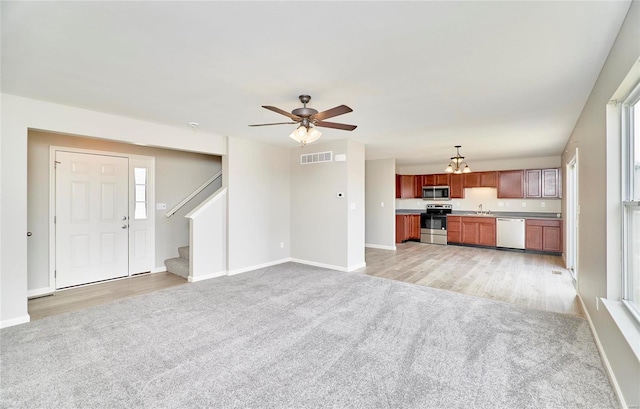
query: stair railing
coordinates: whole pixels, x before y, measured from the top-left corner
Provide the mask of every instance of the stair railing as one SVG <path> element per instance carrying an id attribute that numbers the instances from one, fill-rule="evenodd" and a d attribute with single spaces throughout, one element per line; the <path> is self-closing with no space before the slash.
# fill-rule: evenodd
<path id="1" fill-rule="evenodd" d="M 179 210 L 198 194 L 222 175 L 222 171 L 220 171 L 211 178 L 205 182 L 199 187 L 197 188 L 180 202 L 164 215 L 168 218 L 175 214 Z"/>

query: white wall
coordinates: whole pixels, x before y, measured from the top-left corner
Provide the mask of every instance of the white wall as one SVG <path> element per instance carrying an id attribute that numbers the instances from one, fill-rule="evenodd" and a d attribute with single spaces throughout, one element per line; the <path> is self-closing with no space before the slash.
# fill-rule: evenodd
<path id="1" fill-rule="evenodd" d="M 348 140 L 347 145 L 347 180 L 348 184 L 347 195 L 347 200 L 349 204 L 348 219 L 348 253 L 347 270 L 351 271 L 365 266 L 365 249 L 364 247 L 365 239 L 365 149 L 364 144 Z"/>
<path id="2" fill-rule="evenodd" d="M 606 106 L 625 77 L 640 55 L 640 2 L 633 1 L 620 31 L 568 142 L 563 158 L 563 168 L 574 155 L 577 147 L 579 151 L 578 173 L 579 177 L 579 207 L 578 289 L 615 378 L 615 382 L 629 407 L 640 407 L 640 362 L 629 346 L 609 311 L 597 298 L 608 297 L 614 301 L 620 298 L 619 278 L 620 270 L 620 167 L 619 140 L 607 141 Z"/>
<path id="3" fill-rule="evenodd" d="M 234 274 L 285 261 L 289 258 L 291 245 L 290 230 L 290 184 L 289 149 L 273 146 L 233 137 L 228 137 L 229 150 L 228 161 L 223 161 L 223 172 L 227 178 L 224 182 L 229 188 L 228 195 L 229 257 L 228 262 L 229 274 Z"/>
<path id="4" fill-rule="evenodd" d="M 364 252 L 364 192 L 354 187 L 359 183 L 364 187 L 364 156 L 361 152 L 361 145 L 344 140 L 310 144 L 302 148 L 292 148 L 290 156 L 291 176 L 291 257 L 295 260 L 311 264 L 347 271 L 357 267 L 356 253 L 359 246 Z M 334 155 L 346 154 L 346 162 L 331 162 L 300 165 L 300 154 L 332 151 Z M 349 232 L 355 232 L 360 229 L 362 233 L 359 237 L 355 235 L 349 238 Z M 353 252 L 354 260 L 349 260 L 351 248 Z M 342 198 L 337 197 L 338 192 L 344 193 Z M 352 203 L 356 206 L 354 210 L 349 210 Z"/>
<path id="5" fill-rule="evenodd" d="M 108 114 L 5 94 L 1 94 L 2 103 L 0 182 L 2 189 L 0 217 L 2 228 L 0 236 L 0 326 L 7 326 L 29 321 L 27 302 L 27 141 L 28 129 L 34 129 L 100 138 L 116 141 L 217 155 L 227 154 L 226 137 L 193 130 L 187 127 L 179 128 Z"/>
<path id="6" fill-rule="evenodd" d="M 395 159 L 383 159 L 379 160 L 370 160 L 365 162 L 365 246 L 392 250 L 395 248 Z M 423 207 L 425 203 L 421 203 Z"/>

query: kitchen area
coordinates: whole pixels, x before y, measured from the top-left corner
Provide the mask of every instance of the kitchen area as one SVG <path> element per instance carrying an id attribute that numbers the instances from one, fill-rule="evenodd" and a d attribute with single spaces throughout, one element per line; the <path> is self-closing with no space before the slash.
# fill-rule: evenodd
<path id="1" fill-rule="evenodd" d="M 416 175 L 396 175 L 396 242 L 417 241 L 425 244 L 470 246 L 561 255 L 563 251 L 563 221 L 561 215 L 561 176 L 559 167 L 542 169 L 524 169 L 462 173 L 451 173 Z"/>

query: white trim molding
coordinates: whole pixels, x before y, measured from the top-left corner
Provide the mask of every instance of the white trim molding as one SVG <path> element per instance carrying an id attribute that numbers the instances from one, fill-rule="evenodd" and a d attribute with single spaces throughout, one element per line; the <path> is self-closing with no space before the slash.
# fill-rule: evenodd
<path id="1" fill-rule="evenodd" d="M 209 273 L 197 276 L 195 278 L 191 275 L 187 278 L 188 282 L 192 283 L 206 280 L 223 276 L 228 275 L 227 271 L 221 271 L 219 272 Z"/>
<path id="2" fill-rule="evenodd" d="M 588 311 L 580 294 L 578 293 L 577 295 L 583 311 L 584 311 L 590 330 L 594 338 L 597 348 L 606 371 L 617 398 L 622 408 L 629 408 L 625 400 L 612 368 L 605 351 L 602 345 Z"/>
<path id="3" fill-rule="evenodd" d="M 387 250 L 393 250 L 393 251 L 397 250 L 397 248 L 394 244 L 394 246 L 390 246 L 373 244 L 366 244 L 365 242 L 365 247 L 367 248 L 371 248 Z"/>
<path id="4" fill-rule="evenodd" d="M 0 328 L 4 328 L 22 324 L 30 322 L 30 316 L 28 315 L 24 315 L 26 316 L 23 316 L 11 319 L 4 320 L 0 322 Z"/>
<path id="5" fill-rule="evenodd" d="M 288 258 L 284 258 L 282 259 L 276 260 L 269 262 L 237 269 L 228 271 L 227 274 L 229 276 L 235 275 L 255 270 L 289 262 L 294 260 Z"/>
<path id="6" fill-rule="evenodd" d="M 53 294 L 55 292 L 55 288 L 51 287 L 44 287 L 42 288 L 35 289 L 29 290 L 27 292 L 27 297 L 30 298 L 35 298 Z"/>

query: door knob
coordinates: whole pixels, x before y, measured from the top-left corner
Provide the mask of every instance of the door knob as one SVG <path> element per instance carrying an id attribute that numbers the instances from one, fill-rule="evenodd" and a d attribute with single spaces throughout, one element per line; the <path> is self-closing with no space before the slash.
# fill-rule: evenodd
<path id="1" fill-rule="evenodd" d="M 29 237 L 32 236 L 32 232 L 28 231 L 30 232 L 27 232 L 27 236 Z"/>
<path id="2" fill-rule="evenodd" d="M 120 227 L 123 229 L 127 229 L 128 226 L 125 224 L 124 224 Z"/>
<path id="3" fill-rule="evenodd" d="M 122 219 L 123 221 L 128 219 L 127 218 L 126 216 L 122 216 Z"/>

